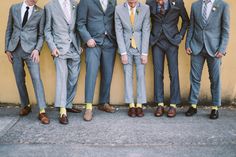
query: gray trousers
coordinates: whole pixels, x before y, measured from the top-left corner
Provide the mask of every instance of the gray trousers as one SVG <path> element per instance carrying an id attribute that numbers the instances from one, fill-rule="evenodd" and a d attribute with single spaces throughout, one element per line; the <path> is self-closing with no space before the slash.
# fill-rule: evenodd
<path id="1" fill-rule="evenodd" d="M 21 103 L 21 107 L 24 107 L 30 104 L 29 98 L 25 82 L 25 78 L 26 74 L 24 69 L 25 63 L 27 66 L 32 80 L 37 103 L 40 109 L 45 108 L 46 108 L 46 104 L 44 90 L 43 85 L 40 74 L 40 67 L 39 63 L 34 63 L 29 53 L 24 52 L 24 51 L 21 46 L 21 44 L 19 44 L 14 52 L 12 52 L 13 58 L 13 68 L 17 86 L 20 97 Z"/>
<path id="2" fill-rule="evenodd" d="M 200 89 L 201 80 L 202 72 L 204 65 L 205 61 L 207 61 L 209 76 L 209 77 L 211 84 L 212 104 L 212 105 L 219 106 L 221 105 L 221 81 L 220 76 L 221 68 L 220 70 L 221 64 L 221 59 L 220 59 L 213 57 L 210 56 L 204 48 L 201 53 L 197 55 L 192 55 L 191 58 L 191 64 L 190 79 L 190 83 L 191 87 L 190 88 L 189 103 L 192 104 L 197 104 L 198 102 L 198 100 Z"/>
<path id="3" fill-rule="evenodd" d="M 109 39 L 105 38 L 103 45 L 98 45 L 94 48 L 86 48 L 86 69 L 85 90 L 85 103 L 93 103 L 94 93 L 97 77 L 98 72 L 100 67 L 101 75 L 100 91 L 99 98 L 99 102 L 100 104 L 109 103 L 110 99 L 110 89 L 112 78 L 114 66 L 115 58 L 115 53 L 116 49 L 113 45 L 109 40 Z"/>
<path id="4" fill-rule="evenodd" d="M 80 71 L 80 56 L 76 51 L 74 47 L 72 45 L 70 52 L 69 52 L 66 54 L 65 55 L 54 58 L 54 62 L 56 67 L 56 90 L 55 103 L 55 107 L 59 107 L 72 108 L 73 104 L 72 103 L 76 94 L 77 88 L 77 84 Z"/>
<path id="5" fill-rule="evenodd" d="M 170 103 L 173 104 L 178 104 L 181 102 L 180 89 L 179 80 L 178 59 L 178 47 L 171 44 L 168 40 L 164 35 L 162 35 L 162 39 L 155 45 L 152 48 L 153 55 L 154 73 L 154 100 L 156 103 L 160 103 L 164 102 L 164 81 L 163 83 L 164 75 L 164 67 L 165 55 L 167 58 L 169 72 L 170 84 Z"/>
<path id="6" fill-rule="evenodd" d="M 145 65 L 141 63 L 141 56 L 136 52 L 136 55 L 132 55 L 135 54 L 133 51 L 138 51 L 136 50 L 131 48 L 128 53 L 128 64 L 123 65 L 124 72 L 125 86 L 125 103 L 134 103 L 133 88 L 133 61 L 136 66 L 136 70 L 137 88 L 137 103 L 141 104 L 146 103 L 146 91 L 145 72 Z"/>

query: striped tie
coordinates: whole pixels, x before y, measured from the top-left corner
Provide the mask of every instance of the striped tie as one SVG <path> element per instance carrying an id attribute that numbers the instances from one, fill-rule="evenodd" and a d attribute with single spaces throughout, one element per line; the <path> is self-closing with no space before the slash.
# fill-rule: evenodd
<path id="1" fill-rule="evenodd" d="M 204 4 L 202 16 L 203 16 L 203 20 L 204 24 L 206 24 L 208 19 L 207 14 L 207 6 L 210 1 L 211 3 L 211 0 L 204 0 Z"/>

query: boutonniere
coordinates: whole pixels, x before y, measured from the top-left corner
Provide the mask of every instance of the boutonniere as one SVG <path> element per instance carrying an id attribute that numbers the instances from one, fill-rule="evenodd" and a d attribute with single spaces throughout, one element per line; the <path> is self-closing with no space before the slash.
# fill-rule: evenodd
<path id="1" fill-rule="evenodd" d="M 77 7 L 74 5 L 73 4 L 72 9 L 75 9 Z"/>
<path id="2" fill-rule="evenodd" d="M 176 4 L 175 0 L 174 2 L 173 0 L 172 5 L 175 6 Z"/>
<path id="3" fill-rule="evenodd" d="M 214 13 L 217 9 L 217 6 L 213 6 L 212 10 Z"/>
<path id="4" fill-rule="evenodd" d="M 37 6 L 36 8 L 35 6 L 34 12 L 37 12 L 38 10 Z"/>
<path id="5" fill-rule="evenodd" d="M 137 15 L 141 12 L 140 11 L 139 9 L 136 9 L 136 13 Z"/>

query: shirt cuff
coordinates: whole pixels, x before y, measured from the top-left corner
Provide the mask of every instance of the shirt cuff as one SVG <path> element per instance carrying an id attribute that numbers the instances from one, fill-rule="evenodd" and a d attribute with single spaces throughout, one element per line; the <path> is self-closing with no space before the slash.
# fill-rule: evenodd
<path id="1" fill-rule="evenodd" d="M 144 56 L 148 56 L 148 54 L 144 53 L 141 54 Z"/>
<path id="2" fill-rule="evenodd" d="M 127 55 L 127 52 L 123 52 L 123 53 L 120 54 L 122 55 Z"/>

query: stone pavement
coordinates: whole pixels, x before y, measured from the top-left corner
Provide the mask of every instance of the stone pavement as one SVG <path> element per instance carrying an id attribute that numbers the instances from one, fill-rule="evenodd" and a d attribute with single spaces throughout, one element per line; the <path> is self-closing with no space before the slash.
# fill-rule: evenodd
<path id="1" fill-rule="evenodd" d="M 178 114 L 176 118 L 171 119 L 166 117 L 157 118 L 153 116 L 154 108 L 148 107 L 145 111 L 145 117 L 141 118 L 133 118 L 127 117 L 127 108 L 120 108 L 115 114 L 104 113 L 96 109 L 93 121 L 89 122 L 82 121 L 83 113 L 76 114 L 72 113 L 69 114 L 69 125 L 66 126 L 59 124 L 57 119 L 58 113 L 55 109 L 49 109 L 48 112 L 51 121 L 50 125 L 42 125 L 37 119 L 37 113 L 36 109 L 27 117 L 20 118 L 18 115 L 19 108 L 11 107 L 0 108 L 0 157 L 62 157 L 140 157 L 230 157 L 236 157 L 236 109 L 229 107 L 220 109 L 220 118 L 217 120 L 211 120 L 207 117 L 210 112 L 210 108 L 200 108 L 197 115 L 193 117 L 185 117 L 184 112 L 188 108 L 178 108 Z"/>

